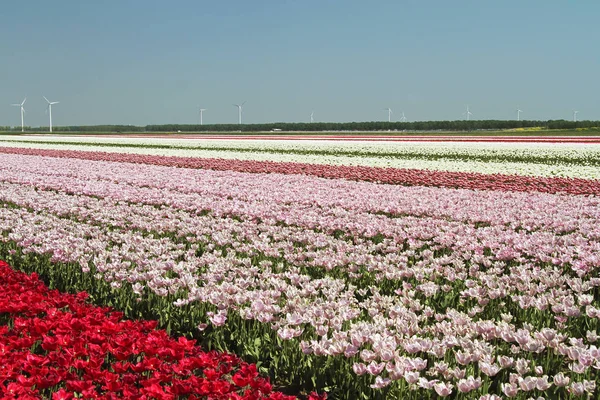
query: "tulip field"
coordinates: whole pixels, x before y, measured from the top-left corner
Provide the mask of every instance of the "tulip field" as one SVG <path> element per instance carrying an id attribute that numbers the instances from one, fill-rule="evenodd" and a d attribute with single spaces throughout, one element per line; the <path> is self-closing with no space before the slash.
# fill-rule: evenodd
<path id="1" fill-rule="evenodd" d="M 600 140 L 589 138 L 507 140 L 503 137 L 469 141 L 325 138 L 305 140 L 246 138 L 126 138 L 17 136 L 0 138 L 0 232 L 0 328 L 0 394 L 6 398 L 67 398 L 380 399 L 590 399 L 599 397 L 600 328 Z"/>

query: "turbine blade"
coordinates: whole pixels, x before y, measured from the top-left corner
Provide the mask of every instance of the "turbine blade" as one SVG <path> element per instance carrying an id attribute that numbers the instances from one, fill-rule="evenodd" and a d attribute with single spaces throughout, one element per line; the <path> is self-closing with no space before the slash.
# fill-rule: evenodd
<path id="1" fill-rule="evenodd" d="M 47 101 L 45 102 L 50 103 L 50 102 L 45 96 L 41 96 Z"/>
<path id="2" fill-rule="evenodd" d="M 26 97 L 21 104 L 22 107 L 25 103 L 27 99 Z"/>

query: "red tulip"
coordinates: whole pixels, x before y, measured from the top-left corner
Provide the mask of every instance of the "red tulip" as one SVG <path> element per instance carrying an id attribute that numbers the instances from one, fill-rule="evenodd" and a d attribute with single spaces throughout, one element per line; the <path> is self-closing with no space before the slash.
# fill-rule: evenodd
<path id="1" fill-rule="evenodd" d="M 60 389 L 59 391 L 55 392 L 52 396 L 52 400 L 69 400 L 74 398 L 74 396 L 73 394 L 68 392 L 64 389 Z"/>

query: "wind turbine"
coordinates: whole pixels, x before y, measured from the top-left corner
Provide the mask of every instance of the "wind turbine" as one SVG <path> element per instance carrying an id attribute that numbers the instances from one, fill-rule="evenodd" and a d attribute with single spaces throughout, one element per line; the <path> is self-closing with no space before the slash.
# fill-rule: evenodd
<path id="1" fill-rule="evenodd" d="M 47 108 L 47 110 L 49 114 L 49 132 L 52 133 L 52 105 L 60 103 L 58 101 L 52 102 L 50 102 L 44 95 L 43 97 L 46 101 L 48 103 Z"/>
<path id="2" fill-rule="evenodd" d="M 577 122 L 577 114 L 580 112 L 578 111 L 573 111 L 573 121 L 576 122 Z"/>
<path id="3" fill-rule="evenodd" d="M 388 111 L 388 122 L 391 122 L 391 118 L 392 112 L 391 108 L 385 108 L 384 110 Z"/>
<path id="4" fill-rule="evenodd" d="M 313 123 L 314 121 L 314 111 L 312 111 L 310 115 L 310 123 Z"/>
<path id="5" fill-rule="evenodd" d="M 406 116 L 405 118 L 405 114 L 406 113 L 402 112 L 402 117 L 400 118 L 400 122 L 406 122 L 407 120 Z"/>
<path id="6" fill-rule="evenodd" d="M 470 116 L 473 115 L 470 111 L 469 109 L 469 105 L 466 106 L 466 112 L 462 114 L 465 115 L 466 115 L 466 120 L 468 121 L 470 120 Z"/>
<path id="7" fill-rule="evenodd" d="M 200 125 L 203 125 L 203 112 L 207 110 L 207 109 L 200 108 L 199 110 L 200 118 Z"/>
<path id="8" fill-rule="evenodd" d="M 517 121 L 520 121 L 520 113 L 524 112 L 523 111 L 519 109 L 516 110 L 517 114 Z"/>
<path id="9" fill-rule="evenodd" d="M 20 104 L 12 104 L 12 106 L 15 106 L 20 107 L 21 117 L 21 122 L 22 132 L 24 132 L 24 116 L 25 112 L 24 105 L 26 101 L 26 97 Z"/>
<path id="10" fill-rule="evenodd" d="M 242 123 L 242 110 L 243 106 L 246 102 L 245 100 L 243 103 L 239 104 L 234 104 L 234 106 L 238 108 L 238 119 L 240 126 Z"/>

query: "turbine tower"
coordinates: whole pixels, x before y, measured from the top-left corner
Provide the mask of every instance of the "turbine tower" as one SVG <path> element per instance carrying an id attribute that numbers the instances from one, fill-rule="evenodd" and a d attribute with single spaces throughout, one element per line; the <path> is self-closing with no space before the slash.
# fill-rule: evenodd
<path id="1" fill-rule="evenodd" d="M 473 115 L 470 111 L 469 109 L 469 105 L 466 106 L 466 112 L 462 114 L 465 115 L 466 115 L 466 120 L 468 121 L 470 120 L 470 116 Z"/>
<path id="2" fill-rule="evenodd" d="M 207 110 L 207 109 L 200 108 L 199 110 L 200 120 L 200 125 L 203 125 L 203 112 Z"/>
<path id="3" fill-rule="evenodd" d="M 47 111 L 49 115 L 49 132 L 52 133 L 52 105 L 60 103 L 58 101 L 52 102 L 50 102 L 44 95 L 43 97 L 47 103 Z"/>
<path id="4" fill-rule="evenodd" d="M 577 114 L 580 112 L 578 111 L 573 111 L 573 121 L 576 122 L 577 122 Z"/>
<path id="5" fill-rule="evenodd" d="M 406 116 L 405 118 L 405 114 L 406 113 L 402 112 L 402 117 L 400 118 L 400 122 L 406 122 L 407 120 Z"/>
<path id="6" fill-rule="evenodd" d="M 310 115 L 310 123 L 313 123 L 314 121 L 314 111 L 312 111 Z"/>
<path id="7" fill-rule="evenodd" d="M 21 119 L 21 124 L 22 130 L 20 131 L 24 132 L 24 116 L 25 112 L 24 105 L 26 101 L 26 97 L 20 104 L 12 104 L 12 106 L 15 106 L 20 107 Z"/>
<path id="8" fill-rule="evenodd" d="M 384 110 L 388 111 L 388 122 L 391 122 L 391 118 L 392 112 L 391 108 L 385 108 Z"/>
<path id="9" fill-rule="evenodd" d="M 523 111 L 519 109 L 516 110 L 517 114 L 517 121 L 520 121 L 520 113 L 524 112 Z"/>
<path id="10" fill-rule="evenodd" d="M 245 100 L 243 103 L 239 104 L 234 104 L 234 106 L 238 108 L 238 122 L 241 126 L 242 122 L 242 110 L 243 106 L 246 102 Z"/>

